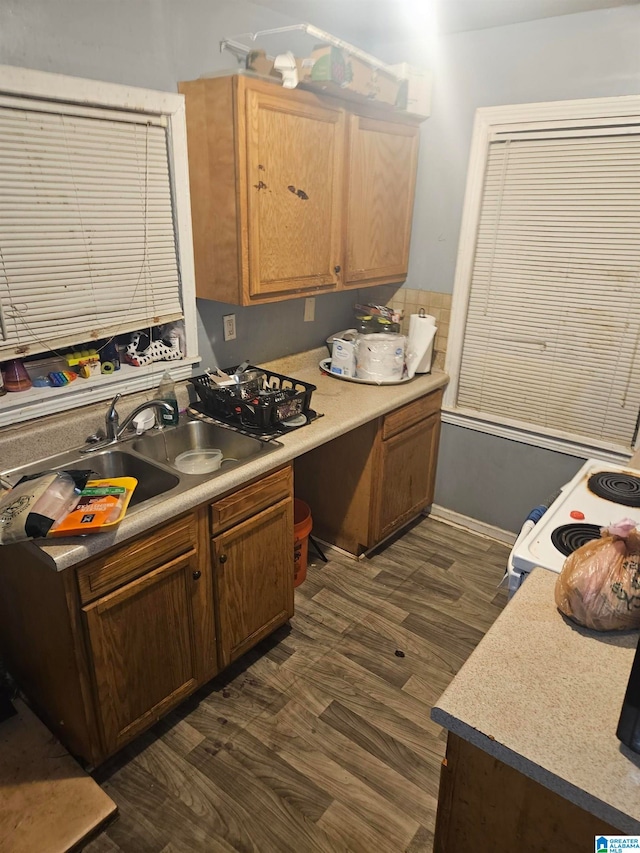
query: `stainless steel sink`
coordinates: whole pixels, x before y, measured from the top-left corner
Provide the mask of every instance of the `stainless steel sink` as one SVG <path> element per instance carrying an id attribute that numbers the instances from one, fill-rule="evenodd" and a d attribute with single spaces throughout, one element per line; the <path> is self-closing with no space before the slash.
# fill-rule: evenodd
<path id="1" fill-rule="evenodd" d="M 29 465 L 3 472 L 2 479 L 14 486 L 22 477 L 49 471 L 62 470 L 90 470 L 96 478 L 104 478 L 128 476 L 137 478 L 138 484 L 128 506 L 133 507 L 178 487 L 181 479 L 173 472 L 153 464 L 145 459 L 125 451 L 119 446 L 113 446 L 88 455 L 79 455 L 77 450 L 40 460 Z"/>
<path id="2" fill-rule="evenodd" d="M 212 424 L 196 420 L 190 420 L 182 423 L 175 427 L 167 427 L 160 431 L 151 431 L 132 441 L 131 446 L 133 450 L 151 460 L 173 466 L 177 456 L 186 451 L 216 448 L 223 452 L 222 470 L 228 465 L 252 458 L 263 452 L 265 446 L 264 442 Z"/>
<path id="3" fill-rule="evenodd" d="M 130 503 L 128 513 L 170 497 L 183 493 L 192 487 L 224 473 L 229 467 L 247 464 L 259 456 L 282 446 L 277 442 L 264 442 L 209 423 L 183 418 L 179 425 L 149 432 L 142 436 L 102 447 L 86 452 L 87 448 L 71 450 L 65 453 L 43 458 L 27 465 L 0 472 L 0 478 L 3 483 L 14 485 L 24 476 L 55 470 L 91 470 L 97 477 L 104 478 L 123 476 L 134 476 L 138 482 Z M 218 447 L 223 452 L 223 464 L 217 472 L 200 474 L 185 474 L 172 467 L 176 457 L 184 451 Z"/>
<path id="4" fill-rule="evenodd" d="M 127 476 L 136 478 L 138 483 L 131 499 L 129 506 L 135 506 L 164 493 L 176 487 L 180 481 L 178 476 L 139 457 L 116 448 L 111 448 L 83 457 L 63 466 L 68 470 L 91 470 L 100 478 L 120 477 Z"/>

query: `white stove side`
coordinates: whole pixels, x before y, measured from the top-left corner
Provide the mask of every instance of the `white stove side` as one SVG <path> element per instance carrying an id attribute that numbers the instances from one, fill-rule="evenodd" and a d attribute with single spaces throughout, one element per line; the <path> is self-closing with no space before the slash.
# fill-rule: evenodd
<path id="1" fill-rule="evenodd" d="M 591 459 L 586 462 L 566 485 L 536 525 L 525 524 L 510 554 L 507 569 L 510 597 L 521 584 L 528 573 L 538 566 L 559 573 L 566 558 L 551 542 L 551 532 L 560 525 L 571 523 L 587 523 L 605 526 L 630 516 L 640 526 L 640 508 L 632 508 L 597 497 L 587 488 L 587 481 L 592 474 L 605 471 L 628 472 L 640 478 L 640 470 Z M 570 514 L 573 510 L 584 514 L 584 519 L 574 519 Z"/>

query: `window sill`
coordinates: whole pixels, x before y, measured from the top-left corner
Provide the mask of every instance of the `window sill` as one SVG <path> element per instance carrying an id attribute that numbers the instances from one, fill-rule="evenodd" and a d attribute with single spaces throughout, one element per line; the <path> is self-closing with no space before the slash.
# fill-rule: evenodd
<path id="1" fill-rule="evenodd" d="M 112 398 L 117 393 L 125 394 L 157 388 L 163 373 L 168 370 L 175 380 L 188 379 L 192 374 L 192 366 L 200 361 L 200 357 L 192 357 L 172 362 L 155 362 L 145 367 L 134 367 L 124 363 L 119 371 L 85 379 L 79 378 L 65 386 L 55 388 L 49 387 L 39 388 L 33 387 L 25 391 L 4 394 L 0 399 L 0 427 L 22 422 Z"/>
<path id="2" fill-rule="evenodd" d="M 569 435 L 563 435 L 540 428 L 535 430 L 528 426 L 504 419 L 484 416 L 462 409 L 445 408 L 442 409 L 441 421 L 445 423 L 529 445 L 585 459 L 592 458 L 620 464 L 626 464 L 634 450 L 611 443 L 594 441 L 590 442 L 583 442 Z"/>

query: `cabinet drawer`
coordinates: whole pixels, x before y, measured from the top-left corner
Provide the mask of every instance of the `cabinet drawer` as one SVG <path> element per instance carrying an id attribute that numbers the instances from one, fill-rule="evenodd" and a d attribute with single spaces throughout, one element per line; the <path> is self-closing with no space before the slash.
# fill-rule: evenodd
<path id="1" fill-rule="evenodd" d="M 90 562 L 76 571 L 82 604 L 84 604 L 115 589 L 119 586 L 172 559 L 197 547 L 197 523 L 196 516 L 192 514 L 184 517 Z"/>
<path id="2" fill-rule="evenodd" d="M 385 440 L 406 429 L 423 419 L 439 411 L 441 407 L 442 395 L 443 390 L 439 389 L 400 408 L 384 416 L 382 431 L 382 438 Z"/>
<path id="3" fill-rule="evenodd" d="M 237 491 L 230 495 L 217 501 L 211 505 L 211 525 L 212 535 L 217 534 L 243 521 L 252 515 L 291 495 L 293 488 L 292 470 L 290 466 L 266 477 L 262 480 Z"/>

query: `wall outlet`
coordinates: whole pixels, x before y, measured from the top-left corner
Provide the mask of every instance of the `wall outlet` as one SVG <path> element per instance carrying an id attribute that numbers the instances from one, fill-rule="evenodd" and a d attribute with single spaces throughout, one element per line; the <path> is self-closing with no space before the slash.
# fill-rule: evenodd
<path id="1" fill-rule="evenodd" d="M 223 315 L 223 333 L 224 341 L 236 340 L 236 318 L 235 314 Z"/>
<path id="2" fill-rule="evenodd" d="M 304 311 L 304 322 L 309 322 L 314 321 L 315 317 L 315 297 L 309 297 L 305 298 Z"/>

